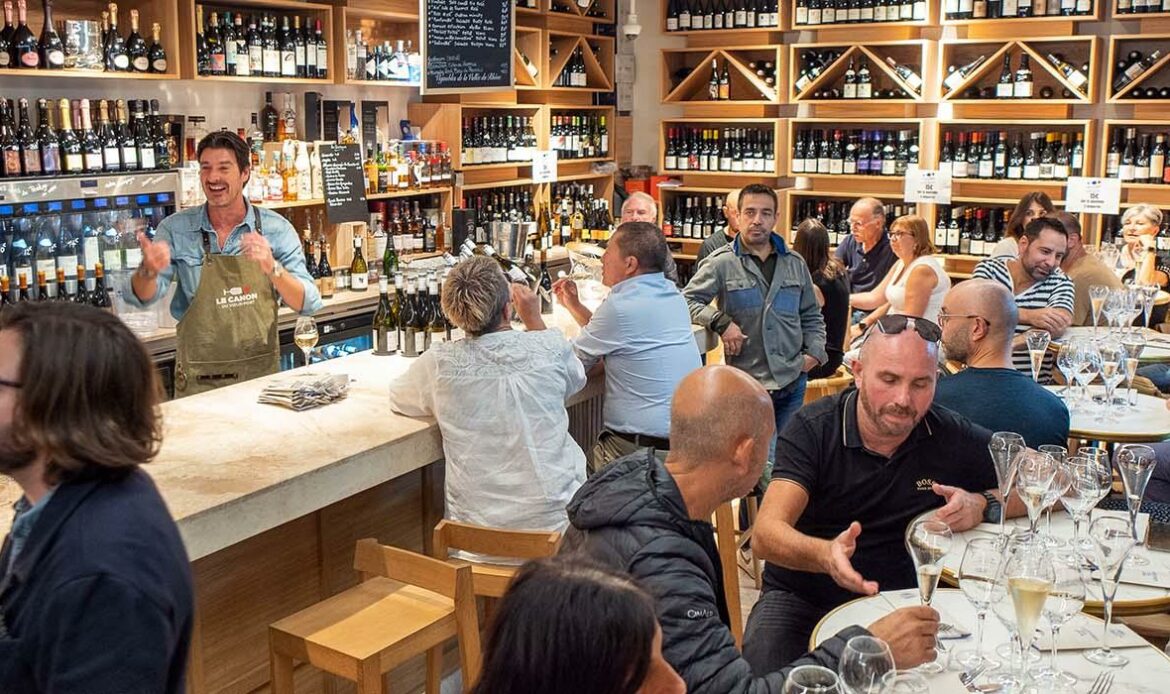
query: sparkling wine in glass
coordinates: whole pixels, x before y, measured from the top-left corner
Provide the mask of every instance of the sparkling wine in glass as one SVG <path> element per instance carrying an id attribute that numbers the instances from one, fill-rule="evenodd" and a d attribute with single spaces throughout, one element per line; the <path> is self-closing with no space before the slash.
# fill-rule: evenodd
<path id="1" fill-rule="evenodd" d="M 936 520 L 922 519 L 912 524 L 906 533 L 905 544 L 915 566 L 922 605 L 930 606 L 942 571 L 942 559 L 950 550 L 953 541 L 951 528 L 945 523 Z M 919 669 L 930 674 L 945 670 L 945 664 L 937 656 L 935 661 L 922 664 Z M 938 647 L 937 651 L 940 655 L 945 650 Z"/>
<path id="2" fill-rule="evenodd" d="M 1093 333 L 1095 337 L 1098 333 L 1099 325 L 1099 320 L 1104 304 L 1109 292 L 1109 287 L 1105 285 L 1090 285 L 1089 292 L 1093 323 Z"/>
<path id="3" fill-rule="evenodd" d="M 1037 535 L 1039 516 L 1054 479 L 1058 466 L 1054 458 L 1049 454 L 1026 449 L 1018 455 L 1016 492 L 1027 508 L 1030 527 L 1030 534 L 1034 539 Z"/>
<path id="4" fill-rule="evenodd" d="M 1049 552 L 1039 543 L 1033 542 L 1021 546 L 1008 559 L 1003 570 L 1014 611 L 1018 639 L 1021 652 L 1026 654 L 1030 651 L 1041 615 L 1054 583 L 1054 573 Z"/>
<path id="5" fill-rule="evenodd" d="M 305 365 L 308 366 L 310 362 L 310 354 L 313 348 L 317 345 L 319 337 L 316 323 L 312 317 L 304 316 L 300 316 L 297 320 L 294 330 L 294 342 L 297 347 L 301 349 L 305 357 Z"/>
<path id="6" fill-rule="evenodd" d="M 1104 624 L 1102 642 L 1100 647 L 1084 653 L 1085 658 L 1098 665 L 1109 667 L 1122 667 L 1130 662 L 1127 657 L 1113 651 L 1108 644 L 1109 629 L 1111 625 L 1114 599 L 1122 569 L 1128 556 L 1135 545 L 1132 529 L 1124 519 L 1111 516 L 1102 516 L 1091 522 L 1089 530 L 1089 536 L 1094 545 L 1096 559 L 1100 572 L 1101 587 L 1104 601 Z"/>
<path id="7" fill-rule="evenodd" d="M 1038 383 L 1044 358 L 1051 340 L 1051 334 L 1046 331 L 1037 329 L 1026 332 L 1025 337 L 1030 359 L 1033 380 Z"/>
<path id="8" fill-rule="evenodd" d="M 1156 458 L 1153 449 L 1148 446 L 1137 444 L 1124 444 L 1117 447 L 1114 457 L 1114 462 L 1123 483 L 1135 547 L 1140 549 L 1143 543 L 1138 534 L 1138 518 L 1143 497 L 1149 481 L 1156 466 Z M 1143 566 L 1150 563 L 1146 557 L 1136 551 L 1131 553 L 1130 565 Z"/>
<path id="9" fill-rule="evenodd" d="M 1052 587 L 1043 608 L 1043 616 L 1049 625 L 1051 633 L 1051 644 L 1048 664 L 1032 670 L 1034 681 L 1045 691 L 1055 691 L 1069 688 L 1077 683 L 1078 678 L 1071 673 L 1061 670 L 1057 664 L 1058 642 L 1060 629 L 1083 609 L 1086 596 L 1085 574 L 1081 557 L 1076 553 L 1059 553 L 1050 555 L 1053 572 Z"/>
<path id="10" fill-rule="evenodd" d="M 986 657 L 984 653 L 984 626 L 987 612 L 992 603 L 1002 599 L 1002 585 L 997 579 L 1002 569 L 1003 561 L 1002 549 L 998 538 L 978 537 L 969 541 L 965 547 L 958 574 L 960 588 L 969 603 L 975 608 L 977 617 L 977 631 L 975 648 L 958 652 L 955 657 L 958 663 L 967 670 L 981 667 L 996 668 L 999 663 Z"/>
<path id="11" fill-rule="evenodd" d="M 895 671 L 895 663 L 889 646 L 883 640 L 870 636 L 855 636 L 846 643 L 839 660 L 838 674 L 843 694 L 881 694 L 884 690 L 883 678 L 887 673 Z"/>

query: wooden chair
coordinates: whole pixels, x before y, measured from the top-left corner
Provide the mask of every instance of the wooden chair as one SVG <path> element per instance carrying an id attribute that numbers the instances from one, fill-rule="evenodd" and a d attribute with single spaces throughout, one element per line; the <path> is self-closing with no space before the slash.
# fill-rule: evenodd
<path id="1" fill-rule="evenodd" d="M 447 562 L 379 544 L 372 538 L 357 541 L 354 566 L 363 578 L 361 584 L 274 623 L 269 628 L 271 691 L 275 694 L 293 694 L 294 663 L 298 660 L 355 683 L 358 694 L 383 693 L 383 675 L 416 655 L 427 654 L 426 693 L 438 694 L 441 676 L 443 643 L 458 636 L 464 688 L 467 692 L 478 676 L 482 658 L 471 567 L 465 562 Z"/>
<path id="2" fill-rule="evenodd" d="M 714 515 L 714 524 L 724 586 L 724 590 L 730 621 L 730 629 L 735 640 L 737 648 L 742 648 L 744 626 L 743 626 L 737 558 L 738 551 L 736 542 L 735 517 L 732 504 L 728 502 L 718 507 Z"/>
<path id="3" fill-rule="evenodd" d="M 749 547 L 745 550 L 752 536 L 758 510 L 759 503 L 753 493 L 740 501 L 746 505 L 746 512 L 748 523 L 747 529 L 738 532 L 736 544 L 737 550 L 737 566 L 751 577 L 757 590 L 762 589 L 762 569 L 761 562 L 753 551 Z M 744 551 L 750 552 L 750 557 L 745 556 Z"/>
<path id="4" fill-rule="evenodd" d="M 460 550 L 499 557 L 523 559 L 532 559 L 552 556 L 556 554 L 561 538 L 560 532 L 551 531 L 522 531 L 491 528 L 444 520 L 435 527 L 433 535 L 433 556 L 438 559 L 446 560 L 451 549 Z M 472 570 L 474 594 L 478 596 L 498 598 L 504 594 L 518 566 L 473 562 L 469 562 Z"/>
<path id="5" fill-rule="evenodd" d="M 833 395 L 847 388 L 854 380 L 852 375 L 842 366 L 831 376 L 824 378 L 811 380 L 807 382 L 804 400 L 806 404 L 827 396 Z"/>

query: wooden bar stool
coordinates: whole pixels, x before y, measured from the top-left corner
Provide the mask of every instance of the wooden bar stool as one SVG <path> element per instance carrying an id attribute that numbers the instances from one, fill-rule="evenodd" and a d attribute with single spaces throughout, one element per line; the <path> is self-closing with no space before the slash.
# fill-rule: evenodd
<path id="1" fill-rule="evenodd" d="M 444 520 L 435 527 L 433 535 L 433 556 L 438 559 L 446 560 L 451 549 L 493 556 L 526 560 L 554 556 L 562 539 L 560 533 L 555 531 L 530 531 L 498 529 Z M 493 598 L 502 597 L 519 566 L 476 562 L 471 561 L 474 594 L 478 596 Z"/>
<path id="2" fill-rule="evenodd" d="M 292 694 L 294 665 L 297 660 L 356 683 L 358 694 L 383 693 L 383 675 L 416 655 L 427 654 L 427 693 L 439 694 L 443 642 L 458 636 L 465 692 L 477 678 L 481 664 L 481 651 L 471 568 L 466 562 L 447 562 L 379 544 L 372 538 L 357 541 L 354 566 L 361 574 L 363 583 L 272 624 L 269 628 L 271 691 L 275 694 Z"/>
<path id="3" fill-rule="evenodd" d="M 714 523 L 716 540 L 724 585 L 724 590 L 730 621 L 730 628 L 737 648 L 742 648 L 744 628 L 742 616 L 737 556 L 738 548 L 736 541 L 735 516 L 731 502 L 718 506 L 714 514 Z"/>

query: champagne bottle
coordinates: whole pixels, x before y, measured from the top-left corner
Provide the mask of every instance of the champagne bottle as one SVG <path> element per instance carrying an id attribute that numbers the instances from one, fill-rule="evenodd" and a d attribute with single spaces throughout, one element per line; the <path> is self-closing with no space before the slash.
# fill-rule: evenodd
<path id="1" fill-rule="evenodd" d="M 151 71 L 147 44 L 139 32 L 139 14 L 137 8 L 130 11 L 131 32 L 126 41 L 126 51 L 130 60 L 130 65 L 133 71 L 143 73 Z M 154 40 L 157 44 L 157 35 Z"/>
<path id="2" fill-rule="evenodd" d="M 65 60 L 64 45 L 55 27 L 52 17 L 52 0 L 44 0 L 44 21 L 38 49 L 40 65 L 48 69 L 63 69 Z"/>
<path id="3" fill-rule="evenodd" d="M 4 9 L 5 23 L 3 28 L 0 32 L 0 69 L 16 67 L 12 61 L 12 40 L 15 33 L 15 27 L 13 26 L 14 12 L 14 6 L 12 0 L 5 0 L 3 5 Z"/>
<path id="4" fill-rule="evenodd" d="M 396 307 L 389 299 L 388 290 L 389 277 L 383 275 L 379 280 L 379 290 L 380 294 L 379 303 L 373 318 L 373 347 L 375 355 L 388 355 L 395 354 L 398 350 L 398 319 Z"/>
<path id="5" fill-rule="evenodd" d="M 84 173 L 85 168 L 81 142 L 73 128 L 71 120 L 71 112 L 69 99 L 59 99 L 58 104 L 60 129 L 58 135 L 59 146 L 62 157 L 63 169 L 65 173 L 74 174 Z"/>
<path id="6" fill-rule="evenodd" d="M 126 43 L 118 28 L 118 8 L 116 3 L 109 3 L 110 22 L 109 43 L 106 50 L 105 71 L 130 71 L 130 57 L 126 49 Z"/>
<path id="7" fill-rule="evenodd" d="M 38 43 L 27 24 L 27 5 L 26 0 L 18 0 L 18 25 L 11 39 L 11 51 L 13 67 L 22 68 L 40 68 L 40 54 L 38 48 Z"/>
<path id="8" fill-rule="evenodd" d="M 50 123 L 50 108 L 46 99 L 38 99 L 39 126 L 36 135 L 37 145 L 40 151 L 41 171 L 44 175 L 55 175 L 61 173 L 61 155 L 59 138 Z"/>

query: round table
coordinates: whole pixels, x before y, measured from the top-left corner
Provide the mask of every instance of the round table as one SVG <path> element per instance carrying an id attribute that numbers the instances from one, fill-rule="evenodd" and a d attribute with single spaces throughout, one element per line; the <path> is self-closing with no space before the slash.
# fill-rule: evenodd
<path id="1" fill-rule="evenodd" d="M 1147 342 L 1139 358 L 1139 364 L 1165 363 L 1170 362 L 1170 334 L 1162 333 L 1156 330 L 1143 328 L 1142 330 Z M 1078 326 L 1067 329 L 1061 338 L 1053 339 L 1050 345 L 1050 350 L 1058 350 L 1061 343 L 1069 339 L 1103 337 L 1108 333 L 1103 325 L 1096 334 L 1091 326 Z"/>
<path id="2" fill-rule="evenodd" d="M 1135 393 L 1137 410 L 1116 414 L 1111 412 L 1108 417 L 1102 416 L 1098 405 L 1078 406 L 1075 400 L 1079 395 L 1080 388 L 1074 384 L 1074 403 L 1070 413 L 1070 438 L 1081 438 L 1098 441 L 1121 443 L 1138 443 L 1164 440 L 1170 437 L 1170 412 L 1167 408 L 1167 401 L 1156 397 Z M 1104 394 L 1104 385 L 1092 386 L 1088 387 L 1090 396 Z M 1051 391 L 1058 394 L 1064 391 L 1064 386 L 1045 386 Z M 1124 397 L 1125 389 L 1119 384 L 1114 397 Z"/>
<path id="3" fill-rule="evenodd" d="M 1170 656 L 1143 641 L 1143 645 L 1119 647 L 1114 642 L 1110 645 L 1130 659 L 1129 665 L 1114 670 L 1115 676 L 1110 694 L 1165 694 L 1170 680 Z M 866 626 L 897 608 L 919 604 L 917 588 L 905 591 L 896 591 L 860 598 L 844 604 L 829 612 L 814 628 L 810 641 L 811 650 L 846 627 L 854 625 Z M 938 589 L 932 602 L 944 623 L 953 624 L 971 633 L 969 637 L 943 641 L 948 653 L 975 647 L 976 613 L 960 591 L 953 589 Z M 1078 676 L 1077 692 L 1087 692 L 1093 681 L 1103 669 L 1085 659 L 1081 650 L 1060 650 L 1057 657 L 1057 666 Z M 963 693 L 967 691 L 959 681 L 959 666 L 934 675 L 926 675 L 933 694 Z M 990 611 L 985 620 L 984 648 L 987 653 L 1008 640 L 1008 631 Z M 1062 628 L 1062 639 L 1078 627 L 1100 630 L 1101 619 L 1081 613 Z M 1041 619 L 1041 633 L 1035 640 L 1042 644 L 1048 636 L 1047 622 Z M 987 683 L 987 673 L 976 679 L 975 685 Z"/>

